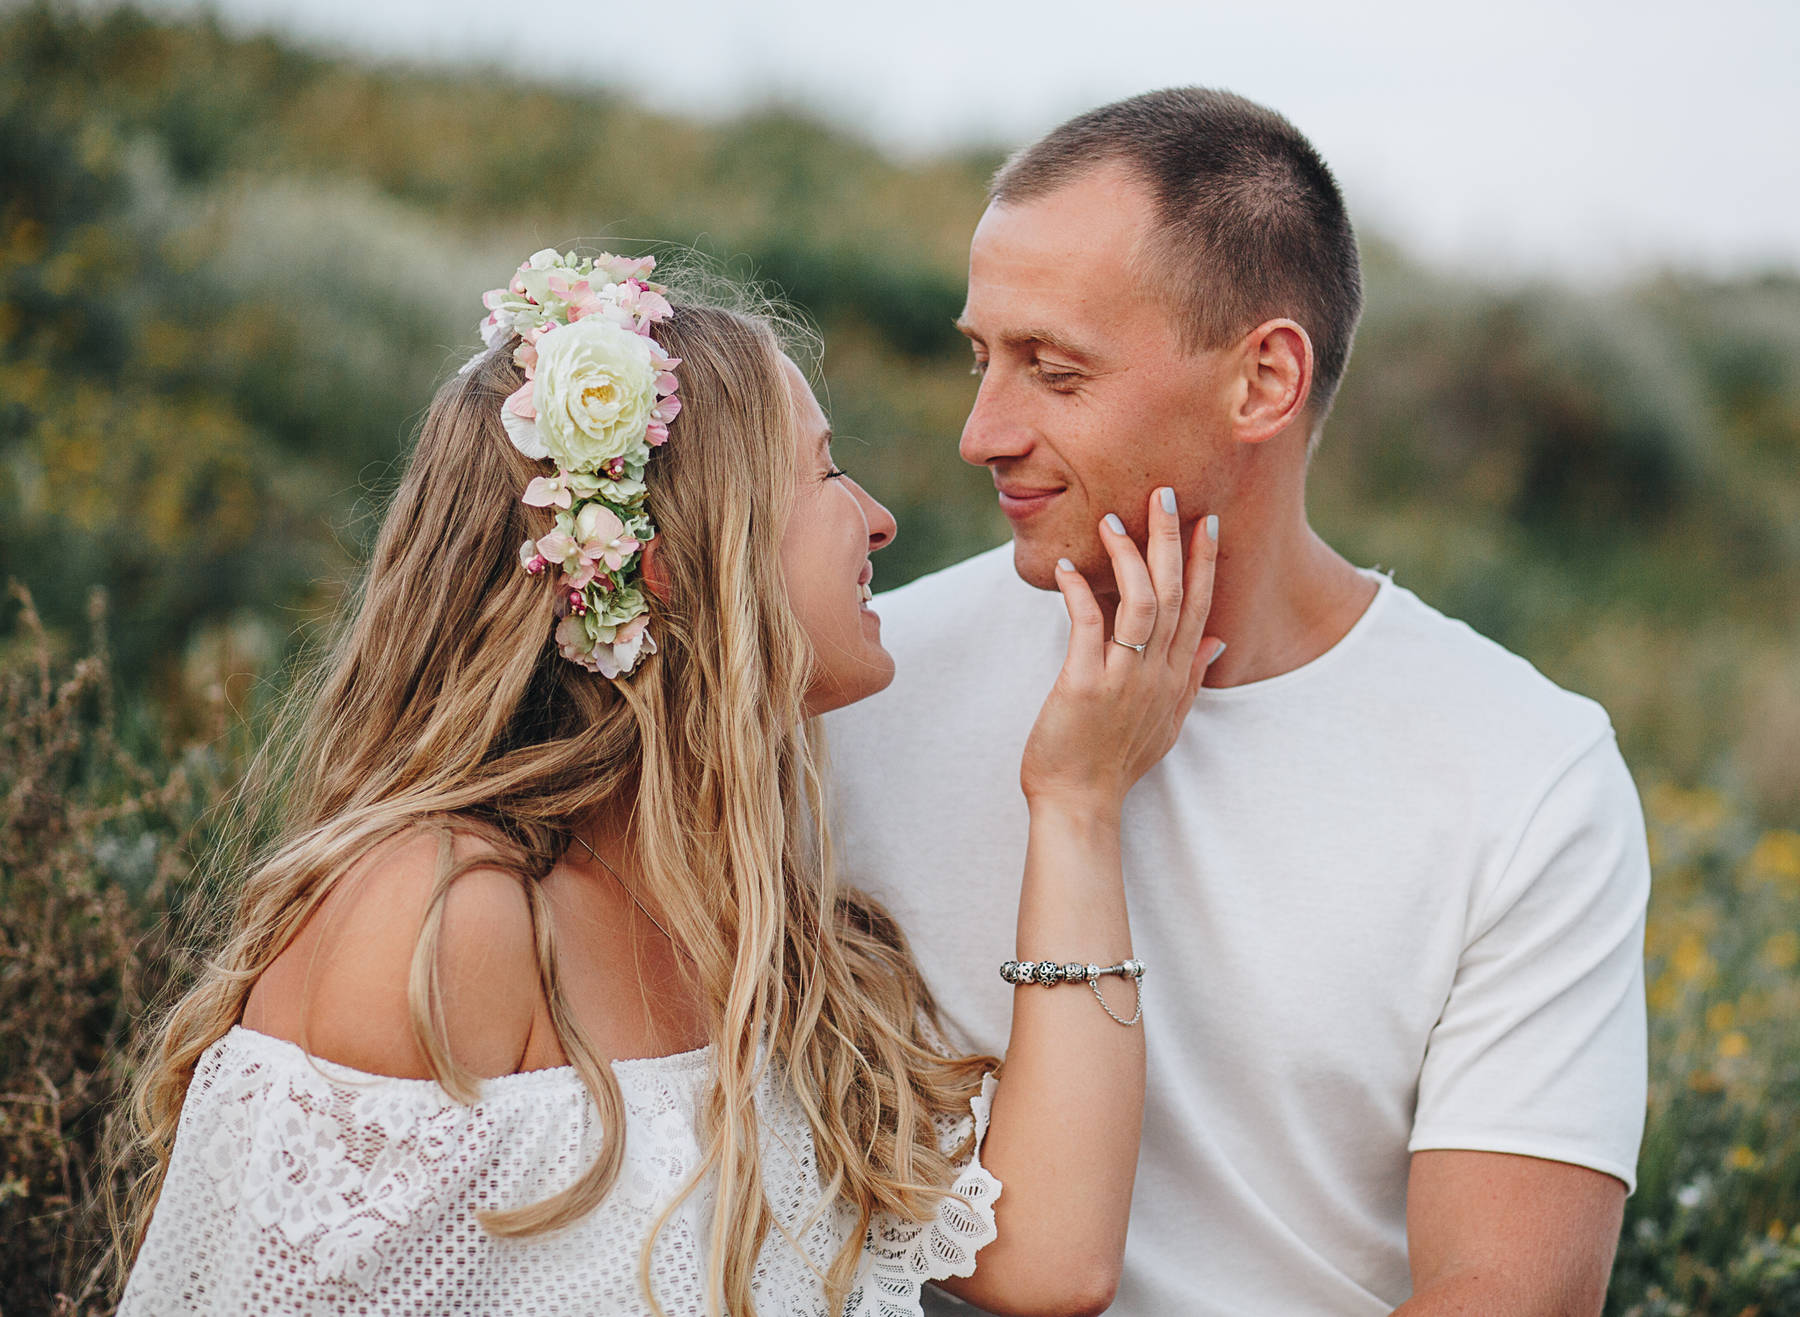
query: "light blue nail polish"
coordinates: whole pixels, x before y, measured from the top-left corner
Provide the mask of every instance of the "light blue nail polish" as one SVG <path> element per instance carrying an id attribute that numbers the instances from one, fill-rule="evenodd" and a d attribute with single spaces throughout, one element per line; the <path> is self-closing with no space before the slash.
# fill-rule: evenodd
<path id="1" fill-rule="evenodd" d="M 1072 572 L 1075 570 L 1073 562 L 1065 557 L 1058 559 L 1058 569 L 1067 572 Z"/>
<path id="2" fill-rule="evenodd" d="M 1215 514 L 1211 514 L 1205 520 L 1206 532 L 1210 540 L 1217 542 L 1219 535 L 1219 517 Z"/>
<path id="3" fill-rule="evenodd" d="M 1171 515 L 1176 514 L 1177 510 L 1176 496 L 1172 487 L 1164 487 L 1160 492 L 1161 504 L 1164 512 Z"/>
<path id="4" fill-rule="evenodd" d="M 1119 517 L 1116 514 L 1108 513 L 1104 519 L 1107 526 L 1113 533 L 1121 535 L 1125 534 L 1125 529 Z"/>
<path id="5" fill-rule="evenodd" d="M 1227 647 L 1225 643 L 1221 643 L 1215 653 L 1208 661 L 1208 666 L 1210 666 L 1218 661 L 1225 651 Z"/>

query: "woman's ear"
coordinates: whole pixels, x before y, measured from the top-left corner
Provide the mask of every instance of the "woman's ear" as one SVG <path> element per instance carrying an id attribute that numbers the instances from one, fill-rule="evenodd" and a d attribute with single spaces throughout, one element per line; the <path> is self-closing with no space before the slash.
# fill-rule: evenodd
<path id="1" fill-rule="evenodd" d="M 645 590 L 660 602 L 667 602 L 669 595 L 669 581 L 660 559 L 660 536 L 653 536 L 641 549 L 640 564 Z"/>

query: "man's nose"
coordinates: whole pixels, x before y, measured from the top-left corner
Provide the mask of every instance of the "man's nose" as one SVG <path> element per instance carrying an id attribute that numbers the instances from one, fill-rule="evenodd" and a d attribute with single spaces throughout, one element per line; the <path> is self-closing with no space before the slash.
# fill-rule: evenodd
<path id="1" fill-rule="evenodd" d="M 963 460 L 973 465 L 984 466 L 998 460 L 1021 456 L 1031 448 L 1031 433 L 1015 406 L 1011 406 L 997 371 L 991 368 L 981 379 L 976 399 L 963 429 L 959 444 L 959 453 Z"/>

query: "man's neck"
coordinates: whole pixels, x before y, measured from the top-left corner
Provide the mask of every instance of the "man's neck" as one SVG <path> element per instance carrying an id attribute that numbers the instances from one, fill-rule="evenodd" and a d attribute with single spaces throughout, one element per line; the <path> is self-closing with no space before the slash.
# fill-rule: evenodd
<path id="1" fill-rule="evenodd" d="M 1228 647 L 1208 673 L 1204 684 L 1210 687 L 1238 686 L 1271 678 L 1303 666 L 1331 649 L 1358 622 L 1379 588 L 1314 533 L 1305 516 L 1303 489 L 1297 489 L 1285 504 L 1242 497 L 1221 518 L 1220 549 L 1207 633 L 1225 640 Z M 1101 600 L 1110 631 L 1115 597 Z M 1190 533 L 1205 533 L 1197 524 Z"/>
<path id="2" fill-rule="evenodd" d="M 1232 549 L 1221 533 L 1220 557 L 1207 631 L 1226 640 L 1228 648 L 1206 675 L 1206 686 L 1229 687 L 1264 680 L 1299 668 L 1324 654 L 1342 639 L 1366 611 L 1379 588 L 1315 534 L 1302 518 L 1296 531 Z"/>

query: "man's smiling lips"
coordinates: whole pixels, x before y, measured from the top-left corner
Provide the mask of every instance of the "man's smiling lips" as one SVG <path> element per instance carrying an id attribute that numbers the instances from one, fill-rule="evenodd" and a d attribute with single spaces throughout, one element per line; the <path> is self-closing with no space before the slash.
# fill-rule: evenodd
<path id="1" fill-rule="evenodd" d="M 995 483 L 1001 510 L 1010 520 L 1016 521 L 1031 517 L 1045 508 L 1064 490 L 1060 487 L 1036 487 L 1014 482 L 996 479 Z"/>

